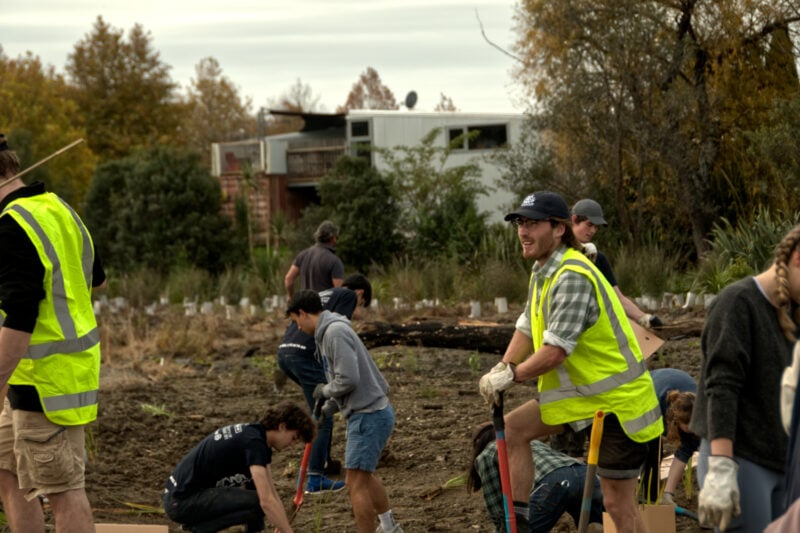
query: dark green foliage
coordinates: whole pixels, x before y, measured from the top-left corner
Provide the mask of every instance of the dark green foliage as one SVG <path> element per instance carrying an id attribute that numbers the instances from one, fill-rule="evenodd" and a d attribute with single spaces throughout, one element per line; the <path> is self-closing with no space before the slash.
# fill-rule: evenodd
<path id="1" fill-rule="evenodd" d="M 337 253 L 346 264 L 362 272 L 367 272 L 372 264 L 385 265 L 390 261 L 392 254 L 402 251 L 402 239 L 397 229 L 400 216 L 399 208 L 392 193 L 390 181 L 373 168 L 364 159 L 345 156 L 338 160 L 336 164 L 320 182 L 319 189 L 323 215 L 336 221 L 340 228 L 340 234 L 337 246 Z"/>
<path id="2" fill-rule="evenodd" d="M 192 265 L 214 272 L 220 272 L 237 251 L 231 239 L 230 221 L 221 214 L 221 195 L 219 185 L 199 163 L 198 157 L 188 152 L 166 147 L 159 147 L 151 151 L 141 151 L 127 158 L 111 161 L 98 167 L 87 195 L 85 219 L 105 264 L 122 272 L 129 272 L 139 267 L 146 267 L 165 272 L 176 265 Z"/>
<path id="3" fill-rule="evenodd" d="M 457 137 L 451 146 L 438 146 L 435 140 L 443 133 L 439 127 L 428 132 L 417 146 L 399 146 L 383 149 L 377 149 L 378 155 L 384 158 L 389 168 L 387 175 L 391 180 L 401 207 L 400 229 L 409 236 L 408 249 L 414 257 L 431 258 L 439 256 L 456 257 L 460 262 L 472 261 L 486 231 L 486 214 L 478 211 L 477 200 L 478 194 L 486 194 L 479 181 L 480 169 L 476 163 L 447 166 L 447 160 L 455 144 L 459 144 L 463 140 Z"/>

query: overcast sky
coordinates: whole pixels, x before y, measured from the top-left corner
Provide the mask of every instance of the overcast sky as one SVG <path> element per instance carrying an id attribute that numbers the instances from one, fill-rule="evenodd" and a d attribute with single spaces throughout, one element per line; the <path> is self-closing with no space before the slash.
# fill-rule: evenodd
<path id="1" fill-rule="evenodd" d="M 299 77 L 318 96 L 325 111 L 334 112 L 337 105 L 343 104 L 353 83 L 368 66 L 374 67 L 400 103 L 411 89 L 418 93 L 417 110 L 431 110 L 438 103 L 440 93 L 447 94 L 461 111 L 524 112 L 517 99 L 518 91 L 510 76 L 514 61 L 487 43 L 481 34 L 476 11 L 490 40 L 510 51 L 513 41 L 513 0 L 251 0 L 117 0 L 99 1 L 77 0 L 28 0 L 4 3 L 0 18 L 0 45 L 7 56 L 15 58 L 29 50 L 61 73 L 74 45 L 90 33 L 98 14 L 114 28 L 128 31 L 138 22 L 151 34 L 153 45 L 164 63 L 171 66 L 171 79 L 185 87 L 195 75 L 195 66 L 203 57 L 214 56 L 219 62 L 225 76 L 238 86 L 241 96 L 252 98 L 254 110 L 283 94 Z"/>

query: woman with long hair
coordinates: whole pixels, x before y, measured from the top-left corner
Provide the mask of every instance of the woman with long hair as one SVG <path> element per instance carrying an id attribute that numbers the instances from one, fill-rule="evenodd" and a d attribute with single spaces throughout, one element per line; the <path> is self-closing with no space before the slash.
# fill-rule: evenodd
<path id="1" fill-rule="evenodd" d="M 705 524 L 738 531 L 761 531 L 783 511 L 784 476 L 788 439 L 781 422 L 779 397 L 783 370 L 789 365 L 799 322 L 797 310 L 800 301 L 800 226 L 794 226 L 777 246 L 773 263 L 764 272 L 735 282 L 724 289 L 710 306 L 701 339 L 703 361 L 697 396 L 689 429 L 702 437 L 698 470 L 700 479 L 699 516 Z"/>

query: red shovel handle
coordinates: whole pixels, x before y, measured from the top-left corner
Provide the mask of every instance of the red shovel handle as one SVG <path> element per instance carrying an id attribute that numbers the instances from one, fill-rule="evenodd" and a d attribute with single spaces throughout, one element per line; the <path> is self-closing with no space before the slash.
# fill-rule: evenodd
<path id="1" fill-rule="evenodd" d="M 516 517 L 514 512 L 509 469 L 507 451 L 505 439 L 505 431 L 503 409 L 503 392 L 500 392 L 496 403 L 493 408 L 493 423 L 495 431 L 498 460 L 506 522 L 506 529 L 508 533 L 517 533 Z"/>
<path id="2" fill-rule="evenodd" d="M 293 503 L 295 507 L 295 513 L 303 503 L 305 480 L 312 447 L 312 443 L 308 442 L 305 446 L 298 476 L 295 495 L 293 499 Z"/>

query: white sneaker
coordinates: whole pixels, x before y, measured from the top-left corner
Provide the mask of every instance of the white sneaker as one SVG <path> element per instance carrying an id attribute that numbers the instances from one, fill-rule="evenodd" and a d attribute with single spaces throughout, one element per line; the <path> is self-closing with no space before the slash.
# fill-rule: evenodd
<path id="1" fill-rule="evenodd" d="M 399 524 L 395 524 L 395 525 L 392 529 L 388 530 L 383 529 L 381 525 L 379 524 L 376 529 L 374 533 L 404 533 L 402 528 L 401 528 Z"/>

